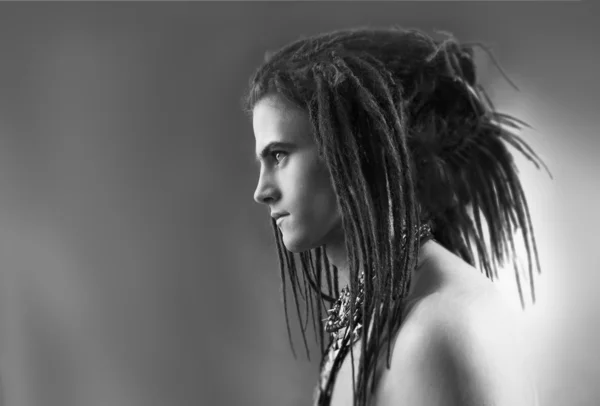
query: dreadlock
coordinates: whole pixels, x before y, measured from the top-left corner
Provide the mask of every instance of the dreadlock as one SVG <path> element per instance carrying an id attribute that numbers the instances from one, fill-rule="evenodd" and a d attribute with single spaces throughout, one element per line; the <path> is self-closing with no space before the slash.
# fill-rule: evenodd
<path id="1" fill-rule="evenodd" d="M 478 44 L 460 44 L 448 33 L 445 40 L 437 40 L 419 31 L 394 27 L 387 29 L 363 28 L 337 31 L 301 39 L 267 55 L 266 60 L 252 76 L 244 110 L 250 113 L 257 102 L 268 94 L 276 93 L 288 99 L 307 112 L 318 153 L 330 172 L 342 216 L 350 271 L 350 314 L 354 314 L 360 268 L 364 273 L 364 299 L 362 303 L 362 346 L 357 383 L 353 377 L 354 405 L 366 405 L 374 389 L 376 365 L 382 348 L 387 344 L 387 368 L 390 368 L 390 339 L 402 322 L 403 300 L 407 295 L 419 251 L 417 225 L 429 222 L 436 241 L 473 266 L 477 257 L 480 268 L 490 278 L 497 277 L 496 269 L 509 257 L 513 258 L 521 302 L 524 306 L 513 235 L 519 229 L 525 243 L 531 294 L 534 301 L 533 268 L 540 272 L 537 250 L 527 203 L 507 144 L 524 154 L 538 168 L 543 164 L 531 148 L 514 133 L 527 124 L 497 111 L 476 79 L 473 51 Z M 295 355 L 289 324 L 286 278 L 290 281 L 307 355 L 310 359 L 306 338 L 309 309 L 323 354 L 324 346 L 323 329 L 315 323 L 337 297 L 338 285 L 337 269 L 328 263 L 324 245 L 299 254 L 303 283 L 297 270 L 297 256 L 284 248 L 280 231 L 272 220 L 280 265 L 286 321 L 291 347 Z M 298 294 L 306 303 L 304 321 L 300 309 Z M 410 243 L 400 250 L 402 236 Z M 483 220 L 489 227 L 484 233 Z"/>

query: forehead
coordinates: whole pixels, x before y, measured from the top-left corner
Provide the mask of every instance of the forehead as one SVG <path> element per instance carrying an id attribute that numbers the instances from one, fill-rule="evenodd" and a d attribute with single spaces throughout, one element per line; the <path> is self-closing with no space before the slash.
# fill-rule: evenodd
<path id="1" fill-rule="evenodd" d="M 257 156 L 264 147 L 273 142 L 288 142 L 298 144 L 306 143 L 311 141 L 310 132 L 310 123 L 306 112 L 279 95 L 274 94 L 263 97 L 256 105 L 253 110 L 252 120 L 255 139 L 256 142 Z"/>

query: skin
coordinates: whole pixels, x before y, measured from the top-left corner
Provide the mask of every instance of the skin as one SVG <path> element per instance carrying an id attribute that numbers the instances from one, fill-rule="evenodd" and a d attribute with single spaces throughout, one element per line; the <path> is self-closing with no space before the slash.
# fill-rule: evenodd
<path id="1" fill-rule="evenodd" d="M 376 391 L 374 404 L 378 406 L 406 405 L 421 406 L 479 406 L 483 405 L 506 406 L 533 405 L 533 389 L 525 359 L 519 316 L 505 301 L 494 285 L 477 270 L 433 240 L 422 245 L 408 298 L 407 317 L 392 342 L 391 368 L 380 365 L 381 379 Z M 253 127 L 260 172 L 254 198 L 259 203 L 267 205 L 272 213 L 283 212 L 289 213 L 278 223 L 286 248 L 293 253 L 325 245 L 328 258 L 339 270 L 341 287 L 348 283 L 348 268 L 341 214 L 331 178 L 324 162 L 319 157 L 310 132 L 310 124 L 306 113 L 281 96 L 271 94 L 260 100 L 253 109 Z M 347 356 L 339 372 L 332 398 L 332 405 L 349 405 L 352 397 L 351 357 Z M 267 149 L 272 142 L 285 142 L 287 146 Z M 354 347 L 360 349 L 360 340 Z"/>

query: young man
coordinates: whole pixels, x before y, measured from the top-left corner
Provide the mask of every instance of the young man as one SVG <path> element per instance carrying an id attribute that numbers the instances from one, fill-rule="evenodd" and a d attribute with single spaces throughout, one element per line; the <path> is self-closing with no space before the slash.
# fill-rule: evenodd
<path id="1" fill-rule="evenodd" d="M 477 83 L 471 49 L 451 39 L 439 43 L 419 31 L 393 28 L 344 30 L 299 40 L 272 54 L 252 78 L 246 107 L 252 118 L 260 173 L 254 199 L 270 208 L 284 282 L 288 273 L 298 308 L 298 291 L 321 321 L 326 300 L 331 303 L 325 329 L 331 336 L 324 354 L 314 404 L 331 405 L 531 405 L 534 401 L 534 388 L 525 363 L 517 318 L 490 281 L 474 268 L 476 255 L 487 276 L 494 276 L 498 263 L 515 250 L 511 235 L 518 226 L 526 243 L 527 252 L 537 255 L 525 197 L 505 143 L 511 144 L 538 165 L 540 159 L 506 127 L 518 127 L 518 121 L 494 111 Z M 482 226 L 481 213 L 489 227 L 490 255 Z M 300 257 L 305 290 L 296 272 L 296 254 Z"/>

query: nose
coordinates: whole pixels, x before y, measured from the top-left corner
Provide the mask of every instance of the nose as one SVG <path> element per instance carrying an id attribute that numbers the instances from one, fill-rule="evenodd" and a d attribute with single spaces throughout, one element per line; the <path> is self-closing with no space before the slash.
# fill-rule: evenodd
<path id="1" fill-rule="evenodd" d="M 267 176 L 261 171 L 258 182 L 257 186 L 254 193 L 254 199 L 257 203 L 262 204 L 268 204 L 272 202 L 278 198 L 279 194 L 278 190 L 271 179 Z"/>

